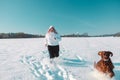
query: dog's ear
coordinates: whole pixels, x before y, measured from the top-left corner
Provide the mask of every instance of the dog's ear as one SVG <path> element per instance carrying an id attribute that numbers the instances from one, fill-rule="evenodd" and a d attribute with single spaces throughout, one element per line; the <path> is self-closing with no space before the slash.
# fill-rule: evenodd
<path id="1" fill-rule="evenodd" d="M 113 54 L 112 52 L 108 51 L 112 58 Z"/>
<path id="2" fill-rule="evenodd" d="M 98 54 L 100 57 L 103 53 L 103 51 L 99 51 Z"/>

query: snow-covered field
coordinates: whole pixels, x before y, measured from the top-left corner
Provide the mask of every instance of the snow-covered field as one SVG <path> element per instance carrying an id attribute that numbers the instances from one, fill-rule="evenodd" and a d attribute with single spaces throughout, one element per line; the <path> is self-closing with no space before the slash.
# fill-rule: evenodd
<path id="1" fill-rule="evenodd" d="M 50 63 L 49 59 L 49 55 L 47 49 L 44 45 L 44 39 L 42 38 L 22 39 L 0 39 L 0 80 L 111 80 L 104 75 L 100 75 L 95 69 L 94 71 L 93 65 L 94 61 L 98 61 L 100 58 L 100 56 L 98 56 L 98 52 L 102 50 L 105 50 L 113 52 L 113 57 L 111 57 L 113 64 L 114 62 L 115 69 L 114 67 L 115 76 L 112 80 L 120 80 L 120 38 L 118 37 L 103 37 L 105 38 L 100 37 L 96 37 L 94 38 L 62 38 L 62 40 L 60 43 L 60 57 L 55 59 L 56 62 L 54 63 Z"/>

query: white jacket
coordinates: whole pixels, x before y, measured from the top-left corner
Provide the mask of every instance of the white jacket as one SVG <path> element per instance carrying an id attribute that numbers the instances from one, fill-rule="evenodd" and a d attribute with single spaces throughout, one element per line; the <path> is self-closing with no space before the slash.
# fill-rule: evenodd
<path id="1" fill-rule="evenodd" d="M 61 41 L 61 39 L 60 35 L 53 32 L 49 32 L 51 33 L 47 33 L 45 36 L 45 40 L 46 40 L 45 44 L 52 46 L 54 46 L 59 45 L 59 41 Z"/>

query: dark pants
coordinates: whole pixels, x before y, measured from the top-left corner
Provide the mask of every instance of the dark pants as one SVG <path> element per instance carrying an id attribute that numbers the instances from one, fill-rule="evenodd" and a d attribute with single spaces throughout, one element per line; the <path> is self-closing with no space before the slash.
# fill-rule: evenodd
<path id="1" fill-rule="evenodd" d="M 48 49 L 50 57 L 50 58 L 54 58 L 59 56 L 59 45 L 53 46 L 48 45 Z"/>

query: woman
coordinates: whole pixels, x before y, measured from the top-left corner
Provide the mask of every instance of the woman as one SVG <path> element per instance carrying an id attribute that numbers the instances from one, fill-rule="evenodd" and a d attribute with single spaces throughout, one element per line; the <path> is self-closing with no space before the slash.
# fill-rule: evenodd
<path id="1" fill-rule="evenodd" d="M 48 48 L 49 53 L 51 61 L 53 58 L 54 60 L 54 58 L 59 56 L 59 41 L 61 41 L 61 38 L 57 31 L 55 30 L 54 26 L 50 26 L 47 33 L 46 33 L 45 37 L 46 43 L 45 44 Z"/>

